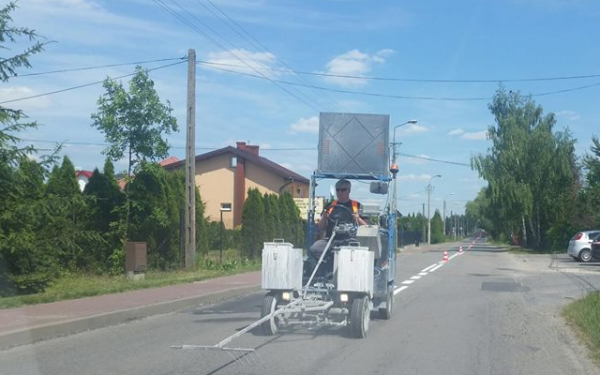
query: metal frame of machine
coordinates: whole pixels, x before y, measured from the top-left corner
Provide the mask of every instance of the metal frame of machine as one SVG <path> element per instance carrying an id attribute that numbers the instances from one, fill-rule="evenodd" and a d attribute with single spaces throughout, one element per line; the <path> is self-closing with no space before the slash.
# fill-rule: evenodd
<path id="1" fill-rule="evenodd" d="M 310 180 L 309 210 L 307 220 L 306 242 L 307 250 L 315 236 L 315 198 L 317 182 L 328 179 L 343 179 L 355 181 L 370 182 L 370 193 L 388 195 L 387 203 L 377 217 L 377 225 L 356 226 L 346 223 L 336 225 L 325 249 L 314 267 L 310 267 L 303 250 L 281 240 L 265 243 L 262 255 L 262 288 L 267 291 L 262 304 L 261 318 L 233 335 L 212 346 L 196 345 L 179 345 L 172 348 L 189 349 L 223 350 L 237 360 L 254 354 L 254 349 L 227 347 L 231 341 L 258 326 L 268 335 L 273 335 L 285 328 L 299 325 L 314 328 L 322 326 L 348 326 L 352 335 L 357 338 L 366 338 L 372 311 L 376 311 L 383 320 L 392 318 L 395 281 L 396 259 L 396 176 L 398 169 L 394 162 L 390 168 L 389 151 L 389 116 L 375 115 L 321 113 L 319 143 L 319 167 Z M 352 239 L 341 244 L 336 243 L 336 236 L 349 235 Z M 390 199 L 389 188 L 391 182 L 394 195 Z"/>

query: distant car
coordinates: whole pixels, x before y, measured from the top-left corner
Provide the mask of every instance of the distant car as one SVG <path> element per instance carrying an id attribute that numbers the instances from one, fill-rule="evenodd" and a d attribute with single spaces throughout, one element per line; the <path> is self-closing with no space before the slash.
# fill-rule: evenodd
<path id="1" fill-rule="evenodd" d="M 575 234 L 571 239 L 567 250 L 567 254 L 571 256 L 577 260 L 584 262 L 588 262 L 592 260 L 592 239 L 600 234 L 600 230 L 592 230 L 588 231 L 582 231 Z"/>
<path id="2" fill-rule="evenodd" d="M 600 234 L 597 234 L 592 240 L 591 249 L 593 258 L 600 259 Z"/>

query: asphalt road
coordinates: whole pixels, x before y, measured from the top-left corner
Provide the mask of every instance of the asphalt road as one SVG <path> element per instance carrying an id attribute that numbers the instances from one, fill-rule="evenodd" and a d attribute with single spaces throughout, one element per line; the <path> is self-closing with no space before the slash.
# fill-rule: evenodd
<path id="1" fill-rule="evenodd" d="M 327 328 L 316 330 L 296 329 L 274 337 L 266 337 L 252 331 L 234 342 L 231 346 L 256 348 L 261 361 L 256 364 L 234 362 L 226 353 L 200 350 L 175 350 L 168 347 L 178 344 L 212 345 L 258 319 L 263 294 L 255 294 L 223 303 L 135 321 L 120 325 L 0 351 L 0 374 L 312 374 L 395 374 L 444 374 L 448 375 L 517 374 L 600 374 L 561 317 L 560 308 L 569 302 L 600 286 L 600 274 L 591 266 L 584 267 L 566 256 L 544 256 L 512 255 L 485 244 L 479 244 L 459 256 L 456 248 L 449 249 L 450 261 L 439 266 L 443 253 L 439 251 L 420 252 L 417 248 L 402 254 L 398 258 L 398 287 L 392 321 L 372 320 L 367 339 L 352 339 L 343 328 Z"/>

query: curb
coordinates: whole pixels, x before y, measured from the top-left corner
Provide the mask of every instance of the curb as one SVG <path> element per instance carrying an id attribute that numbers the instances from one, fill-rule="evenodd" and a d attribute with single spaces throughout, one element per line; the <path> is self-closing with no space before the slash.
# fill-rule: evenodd
<path id="1" fill-rule="evenodd" d="M 247 287 L 242 287 L 208 295 L 180 299 L 106 313 L 79 318 L 57 323 L 52 323 L 10 332 L 0 335 L 0 350 L 65 336 L 78 333 L 116 325 L 151 316 L 172 313 L 188 307 L 200 305 L 211 305 L 225 300 L 242 296 L 260 291 L 260 284 Z"/>

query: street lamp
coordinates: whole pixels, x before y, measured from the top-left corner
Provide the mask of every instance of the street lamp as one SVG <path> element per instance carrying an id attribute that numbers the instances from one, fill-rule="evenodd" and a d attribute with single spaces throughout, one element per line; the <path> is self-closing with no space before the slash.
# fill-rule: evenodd
<path id="1" fill-rule="evenodd" d="M 446 219 L 445 213 L 446 209 L 446 197 L 454 195 L 454 193 L 447 194 L 449 195 L 444 196 L 443 205 L 443 213 L 444 231 L 444 235 L 445 237 L 447 233 L 446 230 L 446 223 L 445 219 Z"/>
<path id="2" fill-rule="evenodd" d="M 430 197 L 432 188 L 431 184 L 431 180 L 437 177 L 442 177 L 440 174 L 433 176 L 429 179 L 428 187 L 427 185 L 428 195 L 428 242 L 427 240 L 428 245 L 431 244 L 431 224 L 430 205 Z"/>
<path id="3" fill-rule="evenodd" d="M 393 164 L 397 163 L 396 162 L 396 157 L 397 153 L 396 150 L 397 146 L 396 139 L 396 129 L 403 126 L 410 124 L 417 124 L 418 120 L 410 120 L 395 126 L 393 130 L 393 140 L 392 144 L 393 148 Z"/>
<path id="4" fill-rule="evenodd" d="M 399 170 L 397 163 L 397 152 L 396 133 L 396 129 L 402 126 L 409 124 L 416 124 L 418 120 L 410 120 L 395 126 L 393 130 L 393 140 L 392 144 L 393 150 L 393 154 L 392 163 L 390 167 L 390 171 L 393 176 L 393 190 L 392 211 L 395 217 L 397 210 L 397 181 L 396 177 Z M 392 224 L 396 227 L 396 222 Z M 396 240 L 397 243 L 397 237 Z"/>

